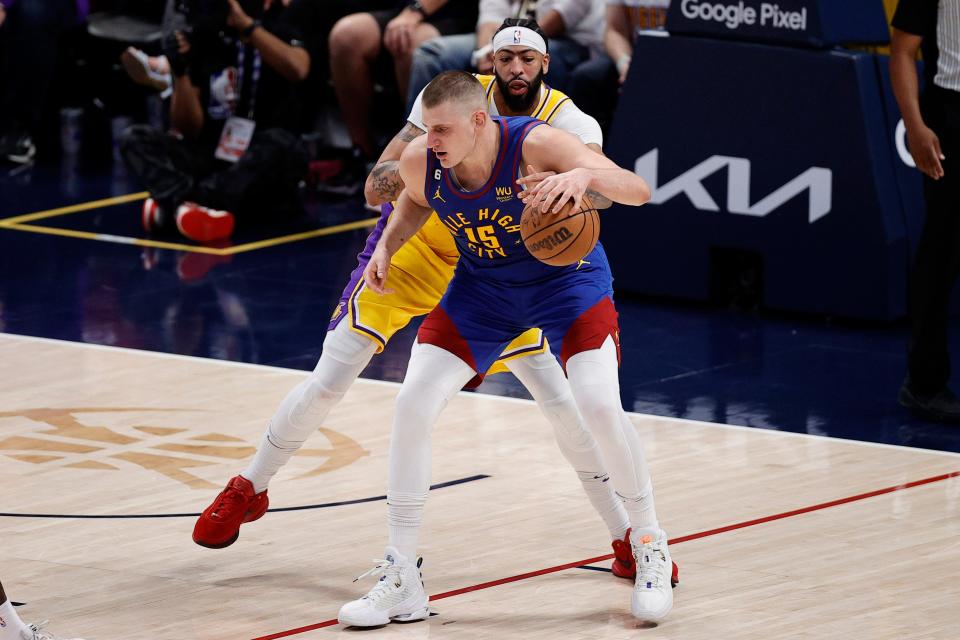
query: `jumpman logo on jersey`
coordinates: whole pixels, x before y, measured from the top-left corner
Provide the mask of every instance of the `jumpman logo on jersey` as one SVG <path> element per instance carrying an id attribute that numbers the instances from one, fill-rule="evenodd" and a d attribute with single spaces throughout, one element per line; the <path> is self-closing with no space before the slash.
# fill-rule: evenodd
<path id="1" fill-rule="evenodd" d="M 591 264 L 591 263 L 582 259 L 580 261 L 579 259 L 577 266 L 577 270 L 579 270 L 581 266 Z"/>
<path id="2" fill-rule="evenodd" d="M 435 193 L 433 197 L 433 199 L 438 199 L 442 202 L 446 203 L 445 199 L 443 199 L 441 195 L 439 186 L 438 186 Z"/>

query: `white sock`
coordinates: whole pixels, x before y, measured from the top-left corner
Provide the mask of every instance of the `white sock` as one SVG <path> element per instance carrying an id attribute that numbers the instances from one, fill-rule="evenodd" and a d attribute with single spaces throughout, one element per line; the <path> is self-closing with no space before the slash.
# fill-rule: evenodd
<path id="1" fill-rule="evenodd" d="M 27 630 L 27 626 L 19 617 L 14 607 L 9 599 L 0 606 L 0 640 L 22 640 L 22 632 Z"/>
<path id="2" fill-rule="evenodd" d="M 604 468 L 604 463 L 595 439 L 586 428 L 562 369 L 551 352 L 514 359 L 505 364 L 532 395 L 544 415 L 552 425 L 557 443 L 563 455 L 576 472 L 591 504 L 604 521 L 613 539 L 622 539 L 629 525 L 628 515 L 621 501 L 615 494 Z"/>
<path id="3" fill-rule="evenodd" d="M 389 544 L 409 559 L 415 559 L 419 532 L 431 476 L 431 433 L 433 425 L 448 402 L 474 375 L 473 369 L 453 354 L 434 345 L 414 343 L 404 381 L 397 398 L 395 416 L 391 437 L 388 486 L 388 522 Z"/>
<path id="4" fill-rule="evenodd" d="M 655 538 L 659 537 L 660 528 L 655 509 L 652 483 L 648 483 L 639 496 L 628 498 L 621 497 L 624 506 L 629 515 L 632 527 L 631 538 L 639 539 L 646 535 L 650 535 Z"/>
<path id="5" fill-rule="evenodd" d="M 410 560 L 415 560 L 423 512 L 427 497 L 427 492 L 409 493 L 388 490 L 387 498 L 388 510 L 388 536 L 389 544 Z"/>
<path id="6" fill-rule="evenodd" d="M 310 376 L 287 394 L 271 420 L 255 454 L 240 475 L 251 481 L 257 494 L 266 489 L 270 480 L 318 427 L 356 379 L 375 353 L 376 345 L 370 340 L 350 330 L 348 322 L 344 321 L 326 336 L 319 362 Z"/>

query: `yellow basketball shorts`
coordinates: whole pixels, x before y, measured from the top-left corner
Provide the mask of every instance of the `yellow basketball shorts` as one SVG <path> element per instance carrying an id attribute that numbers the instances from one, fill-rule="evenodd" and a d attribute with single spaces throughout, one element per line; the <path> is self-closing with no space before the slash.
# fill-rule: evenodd
<path id="1" fill-rule="evenodd" d="M 366 287 L 362 276 L 393 207 L 385 204 L 379 221 L 368 237 L 366 245 L 333 313 L 327 330 L 332 330 L 342 321 L 349 321 L 351 330 L 370 338 L 377 346 L 377 353 L 381 352 L 394 334 L 408 324 L 412 318 L 429 314 L 439 302 L 452 278 L 458 257 L 457 250 L 449 232 L 434 214 L 419 232 L 393 256 L 385 285 L 392 293 L 380 295 Z M 512 341 L 500 357 L 486 373 L 491 374 L 507 371 L 505 362 L 511 359 L 545 352 L 548 346 L 540 329 L 530 329 Z"/>

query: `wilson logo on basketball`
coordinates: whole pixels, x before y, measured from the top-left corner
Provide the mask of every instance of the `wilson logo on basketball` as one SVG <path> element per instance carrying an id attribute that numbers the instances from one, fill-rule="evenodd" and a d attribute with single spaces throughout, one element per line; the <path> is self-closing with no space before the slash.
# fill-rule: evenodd
<path id="1" fill-rule="evenodd" d="M 547 235 L 535 242 L 530 244 L 528 248 L 531 253 L 536 253 L 540 251 L 549 251 L 561 246 L 573 237 L 573 233 L 566 227 L 562 227 L 550 235 Z"/>
<path id="2" fill-rule="evenodd" d="M 251 457 L 256 449 L 241 438 L 221 433 L 196 431 L 186 428 L 144 425 L 144 414 L 169 413 L 200 413 L 191 409 L 160 409 L 145 407 L 115 408 L 82 407 L 78 408 L 38 408 L 0 413 L 0 424 L 5 420 L 20 428 L 19 433 L 0 440 L 0 454 L 22 462 L 59 468 L 112 471 L 136 467 L 160 474 L 195 489 L 213 489 L 220 486 L 186 471 L 193 468 L 216 465 L 226 461 L 233 462 Z M 351 464 L 369 453 L 354 440 L 338 432 L 321 427 L 320 431 L 330 443 L 329 449 L 300 449 L 299 455 L 327 459 L 301 477 L 308 477 L 330 472 Z M 194 419 L 193 423 L 202 424 L 202 420 Z M 83 421 L 77 416 L 87 414 Z"/>

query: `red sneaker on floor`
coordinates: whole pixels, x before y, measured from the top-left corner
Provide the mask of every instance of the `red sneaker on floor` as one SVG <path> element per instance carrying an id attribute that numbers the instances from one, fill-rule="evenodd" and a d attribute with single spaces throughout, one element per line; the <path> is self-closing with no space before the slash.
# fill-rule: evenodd
<path id="1" fill-rule="evenodd" d="M 623 539 L 613 541 L 612 546 L 614 553 L 614 558 L 611 568 L 612 573 L 618 577 L 634 580 L 636 576 L 636 568 L 630 542 L 630 537 L 631 529 L 628 529 Z M 677 563 L 673 562 L 671 580 L 672 587 L 676 587 L 679 583 L 679 571 Z"/>
<path id="2" fill-rule="evenodd" d="M 229 238 L 234 229 L 235 221 L 233 214 L 229 212 L 212 209 L 190 202 L 185 202 L 177 209 L 176 220 L 177 228 L 186 237 L 197 242 L 206 243 Z"/>
<path id="3" fill-rule="evenodd" d="M 159 209 L 158 203 L 152 198 L 148 197 L 143 203 L 142 212 L 142 225 L 145 231 L 150 232 L 156 230 L 158 226 L 158 222 L 157 218 Z"/>
<path id="4" fill-rule="evenodd" d="M 263 516 L 267 509 L 269 502 L 266 490 L 255 494 L 252 482 L 238 475 L 231 479 L 226 487 L 200 516 L 196 522 L 193 534 L 194 542 L 204 547 L 217 549 L 229 546 L 238 538 L 241 524 L 254 521 Z"/>

